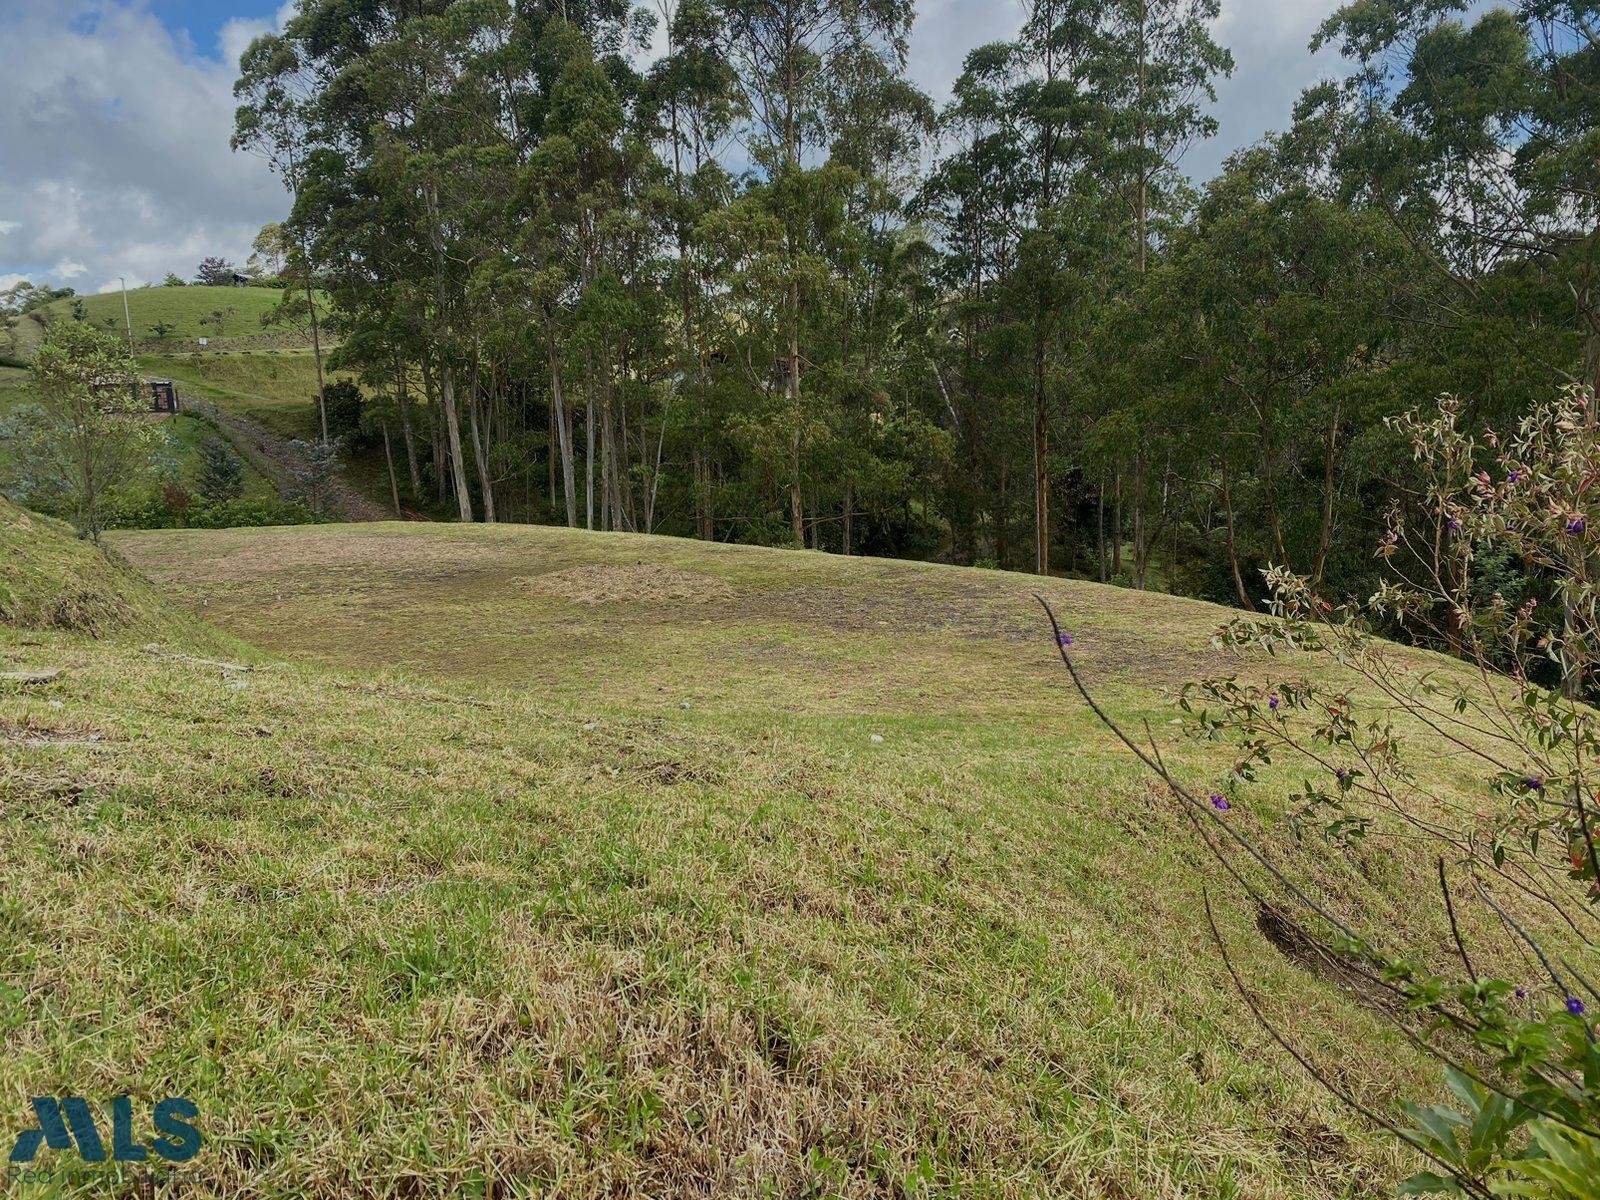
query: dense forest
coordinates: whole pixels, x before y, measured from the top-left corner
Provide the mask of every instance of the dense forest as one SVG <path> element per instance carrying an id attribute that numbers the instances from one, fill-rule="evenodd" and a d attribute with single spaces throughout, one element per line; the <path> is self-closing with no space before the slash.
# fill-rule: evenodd
<path id="1" fill-rule="evenodd" d="M 329 297 L 330 366 L 355 371 L 392 417 L 401 489 L 469 521 L 531 521 L 1064 572 L 1254 605 L 1265 564 L 1284 564 L 1338 594 L 1367 584 L 1388 510 L 1408 503 L 1409 445 L 1385 420 L 1445 393 L 1460 397 L 1469 425 L 1508 425 L 1563 386 L 1600 380 L 1600 22 L 1588 0 L 1523 0 L 1489 9 L 1442 0 L 1354 0 L 1316 35 L 1343 53 L 1347 79 L 1309 87 L 1279 133 L 1237 153 L 1201 188 L 1185 176 L 1185 151 L 1216 132 L 1212 91 L 1233 61 L 1213 35 L 1219 0 L 1033 0 L 1016 40 L 975 47 L 942 111 L 907 78 L 908 0 L 304 0 L 281 34 L 254 42 L 242 60 L 235 148 L 267 156 L 291 192 L 282 280 Z"/>

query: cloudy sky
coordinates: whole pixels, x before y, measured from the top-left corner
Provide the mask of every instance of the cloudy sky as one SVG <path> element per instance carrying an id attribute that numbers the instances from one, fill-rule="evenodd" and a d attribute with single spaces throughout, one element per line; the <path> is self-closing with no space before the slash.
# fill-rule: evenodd
<path id="1" fill-rule="evenodd" d="M 290 10 L 281 0 L 0 0 L 0 27 L 6 44 L 5 69 L 0 75 L 0 290 L 23 278 L 94 292 L 160 280 L 169 270 L 187 276 L 208 253 L 242 261 L 259 226 L 282 216 L 287 204 L 280 185 L 258 161 L 229 151 L 233 106 L 230 90 L 239 53 L 253 36 L 273 28 Z M 1193 150 L 1185 166 L 1199 180 L 1213 173 L 1229 151 L 1283 125 L 1301 88 L 1338 67 L 1329 54 L 1315 61 L 1306 49 L 1311 33 L 1339 0 L 1223 0 L 1218 36 L 1234 53 L 1238 69 L 1219 89 L 1220 138 Z M 1020 0 L 920 0 L 911 53 L 911 74 L 941 101 L 971 46 L 1012 36 L 1021 21 Z"/>

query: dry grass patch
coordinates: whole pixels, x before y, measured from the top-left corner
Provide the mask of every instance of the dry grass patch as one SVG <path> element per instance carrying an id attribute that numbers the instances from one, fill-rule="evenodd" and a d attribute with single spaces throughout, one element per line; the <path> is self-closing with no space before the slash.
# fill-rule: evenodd
<path id="1" fill-rule="evenodd" d="M 514 580 L 511 585 L 521 593 L 566 600 L 585 605 L 635 603 L 643 605 L 686 602 L 700 603 L 731 599 L 735 589 L 725 580 L 704 574 L 640 561 L 632 565 L 605 565 L 567 568 Z"/>

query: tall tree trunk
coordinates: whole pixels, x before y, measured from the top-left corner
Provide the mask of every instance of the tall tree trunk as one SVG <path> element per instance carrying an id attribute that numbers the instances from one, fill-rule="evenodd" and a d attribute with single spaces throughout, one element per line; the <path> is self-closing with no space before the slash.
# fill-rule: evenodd
<path id="1" fill-rule="evenodd" d="M 547 357 L 550 376 L 552 405 L 557 434 L 556 450 L 559 454 L 564 492 L 566 523 L 569 528 L 577 528 L 576 488 L 571 420 L 564 398 L 560 363 L 553 331 L 547 325 L 546 334 Z M 554 498 L 552 484 L 552 503 Z"/>
<path id="2" fill-rule="evenodd" d="M 555 399 L 552 395 L 547 406 L 547 493 L 549 510 L 554 514 L 557 506 L 557 465 L 560 452 L 555 410 Z"/>
<path id="3" fill-rule="evenodd" d="M 1097 566 L 1099 583 L 1106 583 L 1108 577 L 1106 553 L 1107 548 L 1106 537 L 1106 487 L 1103 472 L 1097 490 Z"/>
<path id="4" fill-rule="evenodd" d="M 1033 440 L 1034 480 L 1035 569 L 1038 575 L 1049 575 L 1050 512 L 1049 507 L 1049 438 L 1046 384 L 1045 379 L 1045 338 L 1042 326 L 1043 316 L 1038 314 L 1036 321 L 1034 367 L 1034 417 Z"/>
<path id="5" fill-rule="evenodd" d="M 403 439 L 406 450 L 410 493 L 414 499 L 421 492 L 421 481 L 412 423 L 407 372 L 405 362 L 400 360 L 397 378 L 397 399 Z"/>
<path id="6" fill-rule="evenodd" d="M 471 500 L 466 479 L 459 420 L 452 367 L 444 351 L 446 339 L 437 337 L 435 349 L 440 355 L 440 382 L 452 470 L 461 520 L 470 523 L 473 519 Z M 439 213 L 437 189 L 431 184 L 425 189 L 431 226 L 429 230 L 434 258 L 435 299 L 438 307 L 438 319 L 447 331 L 450 310 L 446 287 L 446 256 L 443 227 Z"/>
<path id="7" fill-rule="evenodd" d="M 1342 406 L 1336 401 L 1326 434 L 1324 452 L 1323 491 L 1320 515 L 1318 541 L 1312 578 L 1313 587 L 1320 585 L 1324 577 L 1327 558 L 1330 550 L 1333 524 L 1335 489 L 1335 467 L 1338 431 Z"/>
<path id="8" fill-rule="evenodd" d="M 1228 459 L 1225 451 L 1221 460 L 1221 479 L 1222 499 L 1225 517 L 1226 543 L 1230 569 L 1238 600 L 1242 608 L 1252 611 L 1256 608 L 1243 579 L 1237 548 L 1234 507 L 1232 497 Z"/>
<path id="9" fill-rule="evenodd" d="M 329 440 L 329 432 L 326 401 L 326 395 L 319 325 L 316 309 L 309 254 L 306 258 L 307 277 L 306 282 L 306 294 L 310 328 L 313 344 L 314 359 L 318 390 L 318 406 L 321 425 L 322 441 L 326 444 Z"/>
<path id="10" fill-rule="evenodd" d="M 709 541 L 714 539 L 714 525 L 710 467 L 698 437 L 692 449 L 692 467 L 694 483 L 697 536 L 701 539 Z"/>
<path id="11" fill-rule="evenodd" d="M 1142 446 L 1135 454 L 1133 489 L 1134 553 L 1134 583 L 1137 590 L 1144 590 L 1149 549 L 1145 512 L 1147 487 L 1146 474 L 1146 456 Z"/>
<path id="12" fill-rule="evenodd" d="M 397 517 L 402 515 L 398 484 L 390 438 L 389 425 L 386 417 L 382 422 L 382 434 L 389 479 L 391 485 L 392 505 Z"/>
<path id="13" fill-rule="evenodd" d="M 485 523 L 497 523 L 493 488 L 489 472 L 486 439 L 480 434 L 479 401 L 479 391 L 474 370 L 474 384 L 468 397 L 469 429 L 480 486 L 484 511 Z"/>
<path id="14" fill-rule="evenodd" d="M 445 419 L 451 472 L 457 500 L 460 519 L 470 524 L 474 519 L 472 503 L 465 468 L 459 417 L 456 396 L 453 371 L 447 359 L 440 362 L 440 386 Z"/>
<path id="15" fill-rule="evenodd" d="M 805 543 L 805 532 L 801 475 L 801 380 L 798 332 L 798 283 L 792 283 L 790 287 L 790 325 L 786 382 L 786 391 L 791 421 L 789 452 L 790 464 L 790 501 L 792 532 L 796 544 L 803 547 Z"/>
<path id="16" fill-rule="evenodd" d="M 1121 574 L 1122 566 L 1123 533 L 1122 502 L 1122 474 L 1119 466 L 1114 475 L 1112 534 L 1112 571 L 1114 576 Z"/>
<path id="17" fill-rule="evenodd" d="M 797 546 L 805 547 L 805 533 L 801 473 L 801 378 L 799 333 L 800 299 L 798 278 L 798 237 L 792 215 L 786 222 L 787 265 L 790 275 L 786 291 L 787 345 L 786 397 L 792 424 L 790 438 L 790 500 L 792 535 Z M 785 48 L 784 137 L 784 160 L 781 184 L 786 185 L 800 164 L 798 114 L 799 95 L 798 56 L 791 45 Z"/>
<path id="18" fill-rule="evenodd" d="M 430 442 L 432 451 L 437 497 L 441 504 L 447 497 L 447 460 L 445 439 L 443 435 L 443 419 L 442 406 L 437 399 L 436 388 L 428 355 L 424 353 L 421 362 L 425 395 L 428 402 L 433 425 Z"/>
<path id="19" fill-rule="evenodd" d="M 842 511 L 842 553 L 847 556 L 852 555 L 853 513 L 853 486 L 847 481 L 844 487 L 844 491 Z"/>
<path id="20" fill-rule="evenodd" d="M 1009 476 L 1007 463 L 1003 460 L 1000 465 L 996 505 L 993 518 L 996 564 L 1003 569 L 1009 569 L 1011 560 L 1010 545 L 1009 496 Z"/>
<path id="21" fill-rule="evenodd" d="M 585 497 L 586 527 L 592 531 L 595 527 L 595 430 L 592 376 L 586 390 L 586 464 Z"/>

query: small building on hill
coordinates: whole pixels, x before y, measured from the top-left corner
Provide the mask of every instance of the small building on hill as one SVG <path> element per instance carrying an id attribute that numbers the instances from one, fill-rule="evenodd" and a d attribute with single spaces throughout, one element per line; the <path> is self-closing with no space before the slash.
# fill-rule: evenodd
<path id="1" fill-rule="evenodd" d="M 179 402 L 174 383 L 170 380 L 146 380 L 151 392 L 151 412 L 174 414 L 179 411 Z"/>
<path id="2" fill-rule="evenodd" d="M 180 409 L 180 402 L 173 380 L 143 379 L 138 382 L 148 402 L 148 412 L 167 415 L 178 413 Z M 110 380 L 93 384 L 96 394 L 112 393 L 128 386 L 126 382 L 114 382 Z M 137 392 L 131 399 L 137 401 L 139 397 Z"/>

